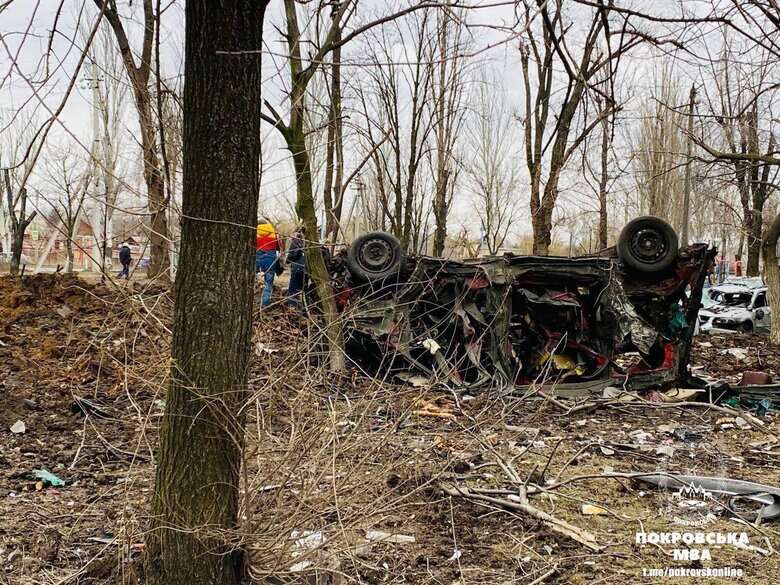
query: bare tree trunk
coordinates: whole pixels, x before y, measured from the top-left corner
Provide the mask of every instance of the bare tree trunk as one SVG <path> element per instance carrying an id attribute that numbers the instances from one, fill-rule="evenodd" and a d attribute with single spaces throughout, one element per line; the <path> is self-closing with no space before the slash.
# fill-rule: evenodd
<path id="1" fill-rule="evenodd" d="M 155 127 L 151 107 L 151 99 L 147 88 L 146 92 L 136 91 L 136 102 L 139 113 L 141 127 L 144 168 L 144 177 L 147 189 L 148 199 L 148 209 L 150 216 L 150 265 L 148 269 L 148 277 L 153 278 L 162 277 L 167 279 L 170 266 L 168 250 L 168 231 L 167 209 L 168 203 L 166 199 L 164 179 L 158 153 Z"/>
<path id="2" fill-rule="evenodd" d="M 11 226 L 11 253 L 9 267 L 9 271 L 12 276 L 18 276 L 21 262 L 25 231 L 38 212 L 34 211 L 28 216 L 26 215 L 27 193 L 26 187 L 22 187 L 19 191 L 18 195 L 14 197 L 11 185 L 10 173 L 8 169 L 4 169 L 4 179 L 6 190 L 6 198 Z M 17 212 L 17 206 L 20 210 Z"/>
<path id="3" fill-rule="evenodd" d="M 599 181 L 599 220 L 598 229 L 599 249 L 605 249 L 608 245 L 608 210 L 607 205 L 608 201 L 608 183 L 609 177 L 608 158 L 610 142 L 609 127 L 609 118 L 605 117 L 601 122 L 602 127 L 601 156 L 601 165 Z"/>
<path id="4" fill-rule="evenodd" d="M 341 49 L 339 45 L 332 53 L 331 62 L 331 83 L 329 117 L 326 151 L 326 169 L 324 199 L 326 214 L 326 240 L 335 241 L 338 235 L 343 204 L 343 177 L 344 173 L 341 80 Z M 339 13 L 339 5 L 336 1 L 332 7 L 332 29 L 334 33 L 334 42 L 341 43 L 341 27 L 338 19 Z"/>
<path id="5" fill-rule="evenodd" d="M 695 85 L 691 85 L 689 96 L 688 125 L 688 135 L 686 143 L 686 162 L 684 178 L 684 190 L 682 226 L 680 242 L 682 246 L 688 246 L 689 240 L 690 206 L 691 184 L 692 149 L 694 121 L 693 117 L 696 97 L 696 92 Z"/>
<path id="6" fill-rule="evenodd" d="M 778 256 L 777 252 L 778 242 L 780 238 L 780 213 L 778 213 L 766 233 L 764 238 L 762 247 L 764 260 L 764 279 L 768 289 L 768 294 L 769 302 L 773 315 L 770 334 L 770 341 L 776 345 L 780 345 L 780 267 L 778 264 Z"/>
<path id="7" fill-rule="evenodd" d="M 557 199 L 557 190 L 554 199 L 547 199 L 543 198 L 541 203 L 537 205 L 535 211 L 532 211 L 533 245 L 533 249 L 532 254 L 540 256 L 545 256 L 549 255 L 549 249 L 552 239 L 552 216 L 554 208 L 555 199 Z"/>
<path id="8" fill-rule="evenodd" d="M 335 165 L 334 180 L 334 191 L 335 195 L 332 209 L 329 218 L 328 232 L 333 242 L 336 240 L 340 224 L 343 205 L 344 189 L 343 121 L 342 114 L 341 69 L 341 48 L 337 45 L 332 54 L 332 90 L 331 95 L 334 132 Z M 341 43 L 341 28 L 336 17 L 338 5 L 334 5 L 333 9 L 334 15 L 334 42 Z"/>
<path id="9" fill-rule="evenodd" d="M 435 221 L 435 228 L 433 242 L 433 256 L 441 256 L 444 250 L 447 233 L 448 194 L 449 184 L 449 170 L 445 168 L 441 168 L 437 173 L 437 180 L 435 197 L 433 205 L 433 210 Z M 443 162 L 437 162 L 437 165 L 443 166 Z"/>
<path id="10" fill-rule="evenodd" d="M 343 371 L 346 366 L 343 349 L 343 338 L 342 327 L 330 282 L 330 278 L 319 244 L 318 228 L 309 156 L 305 141 L 302 119 L 300 124 L 294 124 L 291 120 L 289 146 L 293 156 L 293 161 L 296 172 L 297 195 L 296 210 L 298 217 L 303 221 L 307 240 L 309 244 L 305 256 L 306 268 L 316 288 L 317 295 L 325 323 L 325 335 L 329 348 L 329 362 L 331 371 Z"/>
<path id="11" fill-rule="evenodd" d="M 745 236 L 744 231 L 740 230 L 740 235 L 738 243 L 737 252 L 736 256 L 737 255 L 740 259 L 743 255 L 743 251 L 745 242 Z M 723 249 L 721 246 L 721 250 Z"/>
<path id="12" fill-rule="evenodd" d="M 295 0 L 284 0 L 287 31 L 286 39 L 290 56 L 289 61 L 291 81 L 290 96 L 290 112 L 289 123 L 285 123 L 276 112 L 272 111 L 274 118 L 263 116 L 265 120 L 273 124 L 283 136 L 292 155 L 295 170 L 297 191 L 296 212 L 303 224 L 309 245 L 305 257 L 307 270 L 315 287 L 325 323 L 324 333 L 327 341 L 330 366 L 331 371 L 342 371 L 346 366 L 343 348 L 343 339 L 342 328 L 330 281 L 330 275 L 325 264 L 320 245 L 309 151 L 307 146 L 304 124 L 306 109 L 305 101 L 306 89 L 315 69 L 303 67 L 301 56 L 300 35 Z M 334 18 L 341 18 L 343 8 Z"/>
<path id="13" fill-rule="evenodd" d="M 175 313 L 170 386 L 162 425 L 150 530 L 146 542 L 146 582 L 152 585 L 236 585 L 245 579 L 245 558 L 237 531 L 241 456 L 244 439 L 244 409 L 251 345 L 254 284 L 254 229 L 246 228 L 256 223 L 259 186 L 261 75 L 260 51 L 266 1 L 244 0 L 189 0 L 186 5 L 184 117 L 183 208 L 180 263 L 175 290 Z"/>
<path id="14" fill-rule="evenodd" d="M 457 165 L 453 164 L 455 158 L 454 149 L 464 117 L 463 94 L 464 63 L 459 54 L 464 45 L 461 39 L 461 28 L 454 21 L 448 9 L 440 9 L 437 13 L 437 37 L 436 50 L 432 54 L 432 61 L 438 69 L 438 75 L 434 75 L 432 96 L 434 104 L 433 111 L 435 116 L 434 131 L 436 150 L 435 193 L 432 208 L 435 224 L 433 239 L 433 255 L 442 256 L 447 236 L 447 218 L 457 177 Z"/>
<path id="15" fill-rule="evenodd" d="M 165 185 L 159 157 L 157 140 L 158 136 L 152 113 L 152 97 L 149 85 L 152 65 L 152 46 L 155 35 L 159 28 L 159 15 L 155 14 L 152 0 L 143 0 L 144 28 L 141 52 L 137 58 L 134 53 L 124 26 L 118 12 L 115 0 L 94 0 L 113 30 L 127 75 L 131 83 L 141 134 L 144 178 L 147 190 L 150 219 L 150 265 L 147 274 L 152 278 L 160 277 L 167 278 L 170 265 L 168 249 L 167 199 L 165 195 Z"/>
<path id="16" fill-rule="evenodd" d="M 10 276 L 17 276 L 19 273 L 21 265 L 21 260 L 24 237 L 24 229 L 20 229 L 20 226 L 13 226 L 11 240 L 11 253 L 9 267 Z"/>
<path id="17" fill-rule="evenodd" d="M 760 261 L 762 246 L 763 216 L 762 210 L 754 209 L 750 211 L 751 219 L 747 228 L 747 246 L 748 254 L 746 270 L 746 275 L 750 277 L 760 276 Z"/>
<path id="18" fill-rule="evenodd" d="M 70 273 L 73 271 L 74 257 L 72 238 L 72 233 L 68 235 L 65 243 L 67 256 L 65 270 L 66 273 Z"/>

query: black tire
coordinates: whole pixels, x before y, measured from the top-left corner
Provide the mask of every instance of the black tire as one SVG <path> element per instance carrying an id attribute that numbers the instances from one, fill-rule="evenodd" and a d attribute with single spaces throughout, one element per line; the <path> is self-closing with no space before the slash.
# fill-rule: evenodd
<path id="1" fill-rule="evenodd" d="M 376 231 L 362 235 L 355 239 L 349 248 L 347 258 L 347 265 L 353 277 L 363 281 L 370 282 L 387 279 L 398 274 L 405 262 L 405 255 L 398 239 L 392 235 L 381 231 Z"/>
<path id="2" fill-rule="evenodd" d="M 740 326 L 740 330 L 743 332 L 748 333 L 753 332 L 754 329 L 753 324 L 751 321 L 744 321 Z"/>
<path id="3" fill-rule="evenodd" d="M 677 234 L 669 224 L 661 219 L 651 216 L 642 216 L 631 221 L 622 229 L 617 246 L 618 256 L 625 266 L 638 272 L 653 273 L 662 271 L 670 267 L 676 260 L 679 246 Z"/>

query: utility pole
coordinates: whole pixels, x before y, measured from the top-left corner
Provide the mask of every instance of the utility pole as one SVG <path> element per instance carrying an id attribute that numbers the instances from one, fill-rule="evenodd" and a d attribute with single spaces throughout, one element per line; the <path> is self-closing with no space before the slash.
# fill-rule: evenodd
<path id="1" fill-rule="evenodd" d="M 88 212 L 85 207 L 84 212 L 92 229 L 94 238 L 98 248 L 99 261 L 92 255 L 92 262 L 102 274 L 106 267 L 106 210 L 99 203 L 102 199 L 100 192 L 100 182 L 98 173 L 99 167 L 106 164 L 106 161 L 101 161 L 101 128 L 100 115 L 102 107 L 102 101 L 99 88 L 101 78 L 98 72 L 97 62 L 92 60 L 90 70 L 90 76 L 84 78 L 84 85 L 92 91 L 92 106 L 91 127 L 93 139 L 90 154 L 89 172 L 90 176 L 90 197 L 92 204 Z"/>
<path id="2" fill-rule="evenodd" d="M 98 171 L 101 149 L 100 115 L 101 105 L 101 100 L 99 88 L 100 79 L 98 73 L 96 61 L 93 60 L 91 64 L 91 71 L 92 77 L 91 81 L 92 95 L 92 129 L 93 133 L 92 160 L 93 176 L 92 176 L 94 191 L 93 201 L 100 201 Z M 101 274 L 106 270 L 106 210 L 104 207 L 102 216 L 100 219 L 100 244 Z M 106 160 L 101 162 L 105 164 Z"/>
<path id="3" fill-rule="evenodd" d="M 349 231 L 351 226 L 355 207 L 360 198 L 361 206 L 364 199 L 363 198 L 363 192 L 365 187 L 362 178 L 358 175 L 355 181 L 355 189 L 358 193 L 353 196 L 347 216 L 341 228 L 342 236 L 346 239 L 347 235 L 347 231 Z M 357 237 L 359 229 L 357 225 L 352 225 L 352 238 Z M 360 220 L 358 219 L 356 223 Z"/>
<path id="4" fill-rule="evenodd" d="M 681 242 L 682 246 L 687 246 L 689 238 L 690 206 L 691 183 L 692 149 L 694 122 L 693 114 L 694 110 L 696 94 L 695 84 L 692 84 L 689 96 L 688 119 L 688 135 L 686 151 L 686 163 L 684 179 L 684 191 L 683 212 Z"/>

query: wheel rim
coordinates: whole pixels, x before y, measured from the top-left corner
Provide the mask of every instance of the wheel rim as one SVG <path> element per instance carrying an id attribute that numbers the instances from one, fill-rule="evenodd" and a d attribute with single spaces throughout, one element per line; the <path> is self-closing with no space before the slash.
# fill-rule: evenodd
<path id="1" fill-rule="evenodd" d="M 658 230 L 652 229 L 643 229 L 638 231 L 633 237 L 631 241 L 631 251 L 633 256 L 638 260 L 644 263 L 654 263 L 667 254 L 668 248 L 666 240 Z"/>
<path id="2" fill-rule="evenodd" d="M 395 261 L 395 254 L 390 243 L 380 238 L 374 238 L 368 240 L 360 247 L 358 257 L 361 266 L 366 270 L 373 273 L 380 273 L 392 267 Z"/>

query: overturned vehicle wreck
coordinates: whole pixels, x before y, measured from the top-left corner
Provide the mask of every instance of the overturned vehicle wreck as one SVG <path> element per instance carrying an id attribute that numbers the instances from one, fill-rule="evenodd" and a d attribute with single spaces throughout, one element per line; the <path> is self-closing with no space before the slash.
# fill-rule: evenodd
<path id="1" fill-rule="evenodd" d="M 580 395 L 599 392 L 609 385 L 634 390 L 664 387 L 685 382 L 691 340 L 701 300 L 704 281 L 713 264 L 715 250 L 702 243 L 680 248 L 674 229 L 658 218 L 641 217 L 627 224 L 616 246 L 593 255 L 573 258 L 506 255 L 461 261 L 421 256 L 405 257 L 396 239 L 378 231 L 357 238 L 350 248 L 337 291 L 346 329 L 346 349 L 352 360 L 373 374 L 442 382 L 459 386 L 494 385 L 524 387 L 533 385 L 552 388 L 560 395 Z"/>

